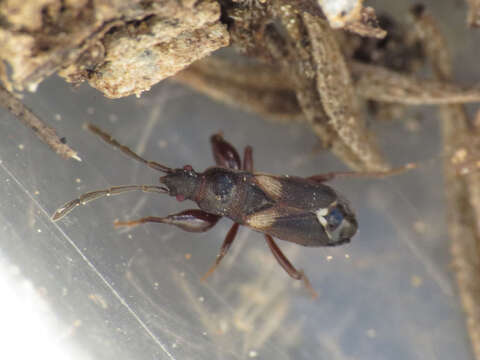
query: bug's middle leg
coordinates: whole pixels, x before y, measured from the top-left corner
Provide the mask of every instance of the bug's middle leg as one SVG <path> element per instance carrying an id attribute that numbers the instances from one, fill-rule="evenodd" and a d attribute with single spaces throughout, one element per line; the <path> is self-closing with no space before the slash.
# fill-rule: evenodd
<path id="1" fill-rule="evenodd" d="M 228 251 L 236 236 L 239 227 L 239 223 L 234 223 L 227 234 L 221 248 L 219 253 L 217 256 L 215 263 L 204 275 L 200 280 L 205 281 L 214 271 L 217 268 L 221 261 Z"/>
<path id="2" fill-rule="evenodd" d="M 287 273 L 291 277 L 297 280 L 303 280 L 304 283 L 307 289 L 311 294 L 313 298 L 316 298 L 318 295 L 312 286 L 306 275 L 301 270 L 297 270 L 291 263 L 278 246 L 270 235 L 264 234 L 268 245 L 272 253 L 278 262 Z"/>
<path id="3" fill-rule="evenodd" d="M 201 210 L 195 209 L 190 209 L 178 213 L 169 215 L 165 217 L 153 217 L 151 216 L 142 218 L 135 220 L 123 222 L 119 221 L 114 222 L 114 227 L 131 227 L 150 222 L 169 224 L 174 225 L 185 231 L 192 232 L 204 232 L 212 228 L 222 216 L 211 214 Z"/>

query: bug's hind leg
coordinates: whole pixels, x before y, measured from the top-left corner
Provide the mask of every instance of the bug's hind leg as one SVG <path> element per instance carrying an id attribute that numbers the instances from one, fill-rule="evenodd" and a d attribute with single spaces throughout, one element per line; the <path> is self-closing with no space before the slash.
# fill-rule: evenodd
<path id="1" fill-rule="evenodd" d="M 291 277 L 297 280 L 303 280 L 304 283 L 307 289 L 311 294 L 313 298 L 316 298 L 318 295 L 311 285 L 311 284 L 306 275 L 301 270 L 297 270 L 291 263 L 283 253 L 270 235 L 265 234 L 265 238 L 270 249 L 272 253 L 278 262 L 287 273 Z"/>
<path id="2" fill-rule="evenodd" d="M 150 222 L 162 223 L 176 226 L 185 231 L 192 232 L 204 232 L 209 230 L 217 223 L 221 216 L 212 214 L 196 209 L 190 209 L 178 213 L 169 215 L 165 217 L 153 217 L 151 216 L 142 218 L 135 220 L 123 222 L 119 221 L 114 222 L 114 227 L 131 227 Z"/>
<path id="3" fill-rule="evenodd" d="M 205 274 L 200 280 L 205 281 L 214 271 L 218 266 L 223 258 L 227 253 L 236 236 L 239 227 L 239 223 L 235 223 L 230 229 L 226 236 L 219 253 L 217 256 L 215 263 Z"/>
<path id="4" fill-rule="evenodd" d="M 354 171 L 336 172 L 332 172 L 314 175 L 306 178 L 317 182 L 324 182 L 332 180 L 336 178 L 346 177 L 355 178 L 367 177 L 374 178 L 383 178 L 387 177 L 401 174 L 412 169 L 414 169 L 418 166 L 414 163 L 408 163 L 406 165 L 388 170 L 384 171 Z"/>
<path id="5" fill-rule="evenodd" d="M 241 169 L 241 162 L 239 154 L 236 150 L 230 143 L 225 140 L 221 134 L 214 134 L 210 138 L 214 159 L 217 165 L 232 169 Z"/>

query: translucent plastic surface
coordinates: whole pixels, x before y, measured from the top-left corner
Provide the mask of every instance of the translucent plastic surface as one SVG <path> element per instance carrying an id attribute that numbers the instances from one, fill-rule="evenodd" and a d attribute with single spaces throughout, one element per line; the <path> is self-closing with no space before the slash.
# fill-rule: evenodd
<path id="1" fill-rule="evenodd" d="M 415 132 L 409 131 L 404 123 L 371 124 L 390 160 L 398 165 L 413 161 L 429 164 L 406 174 L 385 180 L 353 179 L 332 182 L 350 201 L 358 216 L 360 230 L 350 245 L 334 248 L 306 248 L 279 242 L 294 264 L 307 273 L 320 296 L 314 302 L 301 284 L 289 278 L 277 264 L 260 234 L 243 228 L 218 270 L 204 283 L 199 279 L 213 263 L 231 222 L 223 219 L 208 233 L 192 234 L 164 225 L 151 224 L 127 230 L 113 228 L 113 221 L 152 215 L 161 216 L 194 206 L 163 195 L 136 193 L 103 199 L 78 208 L 56 224 L 49 218 L 57 207 L 87 191 L 125 184 L 156 184 L 160 174 L 127 158 L 81 128 L 85 121 L 95 123 L 147 158 L 172 166 L 190 164 L 199 171 L 213 164 L 208 136 L 220 130 L 241 152 L 246 144 L 254 146 L 255 167 L 258 171 L 301 176 L 342 169 L 341 163 L 318 149 L 317 140 L 307 126 L 275 124 L 213 102 L 178 85 L 163 83 L 140 99 L 107 100 L 86 85 L 75 89 L 54 77 L 42 84 L 36 94 L 26 95 L 25 102 L 44 119 L 55 126 L 82 158 L 82 163 L 60 159 L 17 120 L 0 109 L 0 290 L 1 316 L 11 321 L 0 325 L 2 336 L 1 358 L 28 358 L 33 348 L 37 357 L 84 359 L 346 359 L 471 359 L 471 355 L 463 318 L 451 272 L 445 223 L 438 126 L 435 109 L 415 109 L 410 115 L 422 112 L 423 118 Z M 462 27 L 463 7 L 452 14 Z M 467 80 L 469 64 L 465 63 L 458 76 Z M 39 332 L 28 331 L 39 325 Z"/>

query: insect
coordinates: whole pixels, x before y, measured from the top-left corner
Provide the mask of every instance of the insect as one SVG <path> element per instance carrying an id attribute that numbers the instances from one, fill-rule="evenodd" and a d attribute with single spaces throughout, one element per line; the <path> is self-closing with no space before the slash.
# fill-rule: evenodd
<path id="1" fill-rule="evenodd" d="M 134 226 L 145 223 L 154 222 L 174 225 L 188 232 L 204 232 L 210 229 L 223 217 L 230 218 L 234 223 L 227 234 L 214 264 L 202 279 L 207 278 L 215 269 L 227 253 L 236 236 L 239 226 L 243 225 L 262 233 L 273 255 L 285 271 L 294 279 L 302 280 L 312 295 L 317 296 L 306 275 L 293 266 L 274 241 L 274 237 L 308 247 L 323 246 L 334 246 L 346 243 L 355 235 L 358 226 L 354 213 L 345 199 L 333 189 L 323 183 L 341 173 L 332 173 L 316 175 L 306 178 L 291 176 L 281 176 L 253 172 L 253 151 L 251 146 L 245 147 L 243 161 L 234 147 L 223 138 L 221 134 L 214 134 L 210 139 L 216 166 L 208 168 L 203 172 L 196 172 L 191 165 L 186 165 L 181 168 L 171 168 L 153 161 L 145 160 L 127 147 L 119 143 L 109 135 L 94 125 L 88 123 L 87 128 L 112 146 L 116 147 L 128 156 L 145 164 L 149 167 L 165 174 L 159 178 L 160 185 L 135 185 L 119 186 L 87 193 L 67 203 L 53 214 L 52 220 L 57 221 L 66 215 L 76 207 L 105 196 L 115 195 L 136 190 L 166 194 L 173 196 L 179 201 L 190 200 L 196 202 L 199 209 L 190 209 L 164 217 L 150 216 L 126 222 L 115 221 L 115 226 Z"/>

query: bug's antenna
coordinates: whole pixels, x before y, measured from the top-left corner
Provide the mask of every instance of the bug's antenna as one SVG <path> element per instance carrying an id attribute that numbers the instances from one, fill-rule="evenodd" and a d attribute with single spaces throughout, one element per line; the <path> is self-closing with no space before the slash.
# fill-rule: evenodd
<path id="1" fill-rule="evenodd" d="M 141 157 L 130 149 L 130 148 L 126 146 L 121 144 L 115 139 L 107 133 L 102 130 L 96 126 L 86 122 L 86 126 L 88 130 L 97 135 L 103 140 L 107 143 L 117 148 L 127 156 L 145 164 L 149 167 L 158 171 L 166 173 L 172 173 L 173 169 L 171 168 L 153 161 L 149 161 Z"/>
<path id="2" fill-rule="evenodd" d="M 163 186 L 149 185 L 126 185 L 122 186 L 118 186 L 103 190 L 98 190 L 91 192 L 83 194 L 76 199 L 70 201 L 61 207 L 52 215 L 51 220 L 56 221 L 62 218 L 72 211 L 75 208 L 80 205 L 84 205 L 94 200 L 104 197 L 116 195 L 126 192 L 138 190 L 145 192 L 169 193 L 168 188 Z"/>

